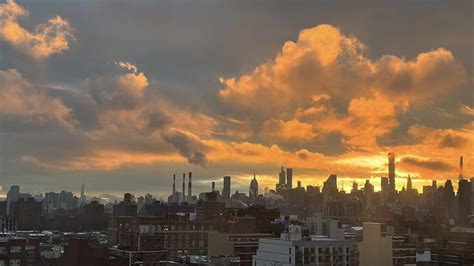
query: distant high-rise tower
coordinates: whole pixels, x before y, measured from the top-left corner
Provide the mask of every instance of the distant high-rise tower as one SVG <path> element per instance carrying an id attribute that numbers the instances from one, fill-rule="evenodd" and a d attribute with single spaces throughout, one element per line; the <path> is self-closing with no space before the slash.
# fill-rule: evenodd
<path id="1" fill-rule="evenodd" d="M 282 165 L 281 170 L 279 174 L 279 184 L 282 185 L 286 183 L 286 175 L 284 167 Z"/>
<path id="2" fill-rule="evenodd" d="M 86 202 L 85 186 L 85 182 L 84 180 L 81 186 L 80 204 L 80 206 L 83 206 Z"/>
<path id="3" fill-rule="evenodd" d="M 249 196 L 251 198 L 255 198 L 258 194 L 258 181 L 256 180 L 256 176 L 254 172 L 254 176 L 250 183 Z"/>
<path id="4" fill-rule="evenodd" d="M 189 202 L 192 201 L 192 172 L 189 172 L 188 179 L 188 200 Z"/>
<path id="5" fill-rule="evenodd" d="M 410 175 L 408 175 L 407 182 L 407 191 L 409 191 L 413 189 L 412 186 L 412 181 Z"/>
<path id="6" fill-rule="evenodd" d="M 230 199 L 231 181 L 231 177 L 229 176 L 224 176 L 223 179 L 223 187 L 222 194 L 225 200 L 226 200 Z"/>
<path id="7" fill-rule="evenodd" d="M 7 215 L 11 215 L 11 207 L 12 203 L 17 201 L 20 195 L 20 187 L 17 185 L 12 185 L 10 188 L 10 189 L 7 194 L 7 208 L 6 212 Z"/>
<path id="8" fill-rule="evenodd" d="M 176 180 L 176 176 L 177 175 L 173 174 L 173 183 L 172 192 L 173 198 L 176 192 L 176 182 L 175 184 Z"/>
<path id="9" fill-rule="evenodd" d="M 395 182 L 395 155 L 393 152 L 389 152 L 391 153 L 388 153 L 388 170 L 389 188 L 391 193 L 395 192 L 395 187 L 396 189 Z"/>
<path id="10" fill-rule="evenodd" d="M 292 180 L 293 182 L 292 177 L 292 168 L 287 168 L 287 174 L 286 172 L 287 182 L 287 186 L 290 190 L 291 189 L 293 184 Z"/>
<path id="11" fill-rule="evenodd" d="M 388 199 L 390 194 L 390 189 L 391 189 L 389 181 L 390 180 L 386 177 L 381 177 L 381 201 L 382 205 L 386 205 L 388 203 Z"/>
<path id="12" fill-rule="evenodd" d="M 463 180 L 464 179 L 463 172 L 463 156 L 460 156 L 459 169 L 459 180 Z"/>
<path id="13" fill-rule="evenodd" d="M 358 183 L 354 181 L 352 187 L 351 193 L 357 193 L 358 191 Z"/>
<path id="14" fill-rule="evenodd" d="M 176 186 L 176 174 L 173 174 L 173 181 L 172 190 L 171 201 L 173 202 L 177 202 Z"/>

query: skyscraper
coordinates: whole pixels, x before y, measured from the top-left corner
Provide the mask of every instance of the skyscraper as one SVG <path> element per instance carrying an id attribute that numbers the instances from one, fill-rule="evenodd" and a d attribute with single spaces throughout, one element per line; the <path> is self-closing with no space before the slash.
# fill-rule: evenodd
<path id="1" fill-rule="evenodd" d="M 80 206 L 83 206 L 86 202 L 85 187 L 85 182 L 84 180 L 81 186 L 80 204 Z"/>
<path id="2" fill-rule="evenodd" d="M 468 216 L 470 215 L 471 211 L 471 185 L 469 181 L 467 180 L 461 179 L 463 180 L 459 180 L 458 191 L 459 216 L 459 222 L 463 224 L 467 224 L 469 221 Z"/>
<path id="3" fill-rule="evenodd" d="M 254 176 L 250 183 L 249 196 L 251 198 L 255 198 L 258 194 L 258 181 L 256 180 L 256 176 L 254 172 Z"/>
<path id="4" fill-rule="evenodd" d="M 394 193 L 395 191 L 396 186 L 395 185 L 395 155 L 393 152 L 389 152 L 391 153 L 388 153 L 388 173 L 389 185 L 390 193 Z"/>
<path id="5" fill-rule="evenodd" d="M 412 181 L 410 175 L 408 175 L 407 182 L 407 191 L 409 191 L 413 189 L 412 185 Z"/>
<path id="6" fill-rule="evenodd" d="M 229 200 L 230 199 L 231 183 L 231 177 L 229 176 L 224 176 L 223 179 L 223 187 L 222 194 L 225 200 Z"/>
<path id="7" fill-rule="evenodd" d="M 388 201 L 391 189 L 389 182 L 389 179 L 386 177 L 381 177 L 381 201 L 382 205 L 384 205 L 388 203 Z"/>
<path id="8" fill-rule="evenodd" d="M 287 182 L 287 187 L 290 189 L 292 189 L 292 168 L 287 168 L 287 174 L 286 172 Z"/>
<path id="9" fill-rule="evenodd" d="M 176 180 L 176 176 L 177 175 L 173 174 L 173 181 L 172 192 L 174 196 L 176 192 L 176 182 L 175 184 Z"/>
<path id="10" fill-rule="evenodd" d="M 173 182 L 172 191 L 171 200 L 172 202 L 176 202 L 178 201 L 177 197 L 176 188 L 176 174 L 173 174 Z"/>
<path id="11" fill-rule="evenodd" d="M 11 207 L 12 203 L 17 201 L 19 197 L 20 193 L 20 187 L 17 185 L 12 185 L 10 188 L 10 189 L 7 194 L 7 211 L 6 209 L 7 215 L 10 215 L 11 213 Z"/>
<path id="12" fill-rule="evenodd" d="M 286 175 L 284 167 L 282 165 L 281 170 L 279 174 L 279 184 L 282 185 L 286 183 Z"/>

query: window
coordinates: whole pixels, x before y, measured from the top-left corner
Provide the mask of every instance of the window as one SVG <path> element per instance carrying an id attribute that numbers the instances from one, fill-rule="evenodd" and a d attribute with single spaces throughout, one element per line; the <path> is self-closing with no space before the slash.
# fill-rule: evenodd
<path id="1" fill-rule="evenodd" d="M 21 252 L 21 246 L 11 246 L 11 253 L 17 253 Z"/>
<path id="2" fill-rule="evenodd" d="M 292 254 L 292 250 L 290 246 L 289 251 L 290 256 Z M 291 262 L 291 261 L 290 260 L 290 262 Z"/>
<path id="3" fill-rule="evenodd" d="M 20 259 L 13 259 L 11 260 L 10 261 L 10 266 L 20 266 Z"/>

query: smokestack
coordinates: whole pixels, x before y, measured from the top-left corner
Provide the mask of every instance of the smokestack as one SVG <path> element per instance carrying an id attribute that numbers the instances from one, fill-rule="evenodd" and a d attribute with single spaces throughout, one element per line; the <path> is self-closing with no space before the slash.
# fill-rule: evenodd
<path id="1" fill-rule="evenodd" d="M 463 156 L 460 156 L 459 169 L 459 180 L 463 180 L 464 179 L 463 176 Z"/>
<path id="2" fill-rule="evenodd" d="M 188 201 L 191 201 L 192 197 L 192 172 L 189 172 L 188 183 Z"/>
<path id="3" fill-rule="evenodd" d="M 186 200 L 185 196 L 186 198 L 185 193 L 185 173 L 183 173 L 183 177 L 182 190 L 182 202 L 186 201 L 185 198 Z"/>
<path id="4" fill-rule="evenodd" d="M 215 190 L 215 183 L 213 180 L 212 185 L 212 192 L 216 191 Z"/>

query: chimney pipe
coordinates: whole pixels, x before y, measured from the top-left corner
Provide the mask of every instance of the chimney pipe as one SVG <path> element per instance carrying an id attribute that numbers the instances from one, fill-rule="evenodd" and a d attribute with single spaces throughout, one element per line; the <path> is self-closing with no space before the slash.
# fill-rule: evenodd
<path id="1" fill-rule="evenodd" d="M 464 179 L 463 174 L 463 156 L 460 156 L 459 171 L 459 180 L 463 180 Z"/>
<path id="2" fill-rule="evenodd" d="M 182 190 L 182 202 L 185 202 L 186 201 L 185 188 L 185 173 L 183 173 L 183 177 Z"/>
<path id="3" fill-rule="evenodd" d="M 192 172 L 189 172 L 188 181 L 189 181 L 188 184 L 188 201 L 191 201 L 192 199 Z"/>
<path id="4" fill-rule="evenodd" d="M 216 191 L 215 190 L 215 183 L 213 180 L 212 185 L 212 192 Z"/>

